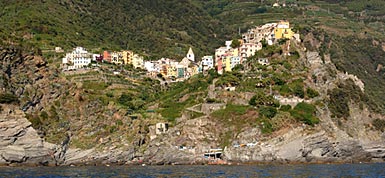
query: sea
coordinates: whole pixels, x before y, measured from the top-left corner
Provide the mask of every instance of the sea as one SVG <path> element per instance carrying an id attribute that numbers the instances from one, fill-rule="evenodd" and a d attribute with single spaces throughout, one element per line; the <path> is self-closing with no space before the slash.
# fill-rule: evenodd
<path id="1" fill-rule="evenodd" d="M 369 164 L 312 164 L 272 165 L 185 165 L 149 166 L 94 166 L 72 167 L 0 167 L 0 177 L 28 177 L 32 178 L 37 177 L 51 178 L 74 177 L 139 177 L 147 178 L 166 177 L 183 177 L 187 178 L 192 177 L 228 177 L 232 178 L 245 177 L 314 177 L 314 178 L 321 177 L 372 177 L 376 178 L 381 177 L 385 177 L 385 163 L 371 163 Z"/>

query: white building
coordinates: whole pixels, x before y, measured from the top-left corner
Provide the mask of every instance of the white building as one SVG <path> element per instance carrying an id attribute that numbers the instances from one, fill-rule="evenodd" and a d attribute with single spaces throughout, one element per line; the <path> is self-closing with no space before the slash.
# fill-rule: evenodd
<path id="1" fill-rule="evenodd" d="M 150 61 L 145 61 L 144 66 L 145 69 L 150 72 L 159 72 L 159 68 L 157 68 L 156 62 Z"/>
<path id="2" fill-rule="evenodd" d="M 92 54 L 88 53 L 89 52 L 84 49 L 86 48 L 80 47 L 76 47 L 71 53 L 67 53 L 65 57 L 62 59 L 62 63 L 70 70 L 82 68 L 89 65 L 91 62 L 91 60 Z"/>
<path id="3" fill-rule="evenodd" d="M 243 63 L 242 62 L 241 57 L 237 56 L 231 56 L 230 59 L 230 66 L 232 70 L 236 65 Z"/>
<path id="4" fill-rule="evenodd" d="M 144 64 L 143 57 L 138 55 L 139 54 L 134 54 L 133 58 L 132 63 L 135 69 L 136 68 L 144 68 Z"/>
<path id="5" fill-rule="evenodd" d="M 225 45 L 227 49 L 228 50 L 232 48 L 231 46 L 232 42 L 232 40 L 228 41 L 225 41 Z"/>
<path id="6" fill-rule="evenodd" d="M 277 27 L 277 23 L 268 23 L 261 26 L 258 26 L 254 28 L 248 30 L 248 32 L 247 32 L 242 35 L 242 39 L 243 39 L 245 43 L 257 43 L 264 39 L 267 41 L 271 40 L 272 41 L 273 41 L 275 37 L 274 33 L 274 29 Z"/>
<path id="7" fill-rule="evenodd" d="M 191 47 L 190 47 L 188 52 L 186 56 L 189 60 L 195 62 L 195 56 L 193 52 Z"/>
<path id="8" fill-rule="evenodd" d="M 102 56 L 99 54 L 92 54 L 92 61 L 98 61 L 96 60 Z"/>
<path id="9" fill-rule="evenodd" d="M 213 56 L 204 56 L 202 59 L 201 63 L 201 67 L 203 71 L 208 70 L 212 68 L 214 68 L 214 61 Z"/>
<path id="10" fill-rule="evenodd" d="M 262 49 L 262 43 L 258 42 L 259 43 L 243 43 L 241 47 L 240 48 L 240 53 L 241 57 L 245 58 L 249 57 L 254 56 L 256 52 Z"/>
<path id="11" fill-rule="evenodd" d="M 117 64 L 121 65 L 122 63 L 122 59 L 121 61 L 122 57 L 123 56 L 119 53 L 121 52 L 112 52 L 111 55 L 111 63 Z"/>

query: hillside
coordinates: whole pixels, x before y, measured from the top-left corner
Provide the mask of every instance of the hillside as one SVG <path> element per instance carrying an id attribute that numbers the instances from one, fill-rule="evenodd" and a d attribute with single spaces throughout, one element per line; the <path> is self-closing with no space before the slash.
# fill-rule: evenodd
<path id="1" fill-rule="evenodd" d="M 127 1 L 123 0 L 115 1 L 88 1 L 66 0 L 24 1 L 19 0 L 15 1 L 0 1 L 0 21 L 2 25 L 0 28 L 0 37 L 2 41 L 26 45 L 27 44 L 36 46 L 42 49 L 52 49 L 56 46 L 60 46 L 66 49 L 70 49 L 76 46 L 85 46 L 90 49 L 130 49 L 152 57 L 175 56 L 181 56 L 190 47 L 194 47 L 197 54 L 202 55 L 206 53 L 219 44 L 219 40 L 225 32 L 221 30 L 223 26 L 221 22 L 212 18 L 206 12 L 187 1 L 153 1 L 149 0 L 141 1 Z"/>
<path id="2" fill-rule="evenodd" d="M 0 122 L 1 142 L 5 144 L 0 147 L 0 164 L 28 163 L 41 165 L 104 164 L 204 164 L 209 162 L 202 156 L 212 148 L 222 149 L 225 160 L 237 162 L 331 162 L 384 161 L 385 97 L 385 36 L 383 32 L 383 11 L 376 6 L 383 7 L 382 1 L 365 1 L 357 0 L 330 4 L 333 0 L 321 1 L 287 1 L 288 7 L 272 8 L 273 1 L 253 1 L 237 0 L 203 1 L 199 0 L 181 1 L 105 1 L 50 0 L 34 1 L 0 1 L 0 29 Z M 219 75 L 214 69 L 181 82 L 173 82 L 157 77 L 149 78 L 142 69 L 104 63 L 86 70 L 62 72 L 58 55 L 44 51 L 58 45 L 69 49 L 80 44 L 94 51 L 105 49 L 132 49 L 154 58 L 161 56 L 172 57 L 181 55 L 190 46 L 197 49 L 198 56 L 210 54 L 224 42 L 251 27 L 269 22 L 275 22 L 284 18 L 288 19 L 301 36 L 301 41 L 283 41 L 271 46 L 266 46 L 233 71 Z M 284 45 L 290 45 L 290 57 L 283 54 Z M 261 58 L 269 59 L 269 65 L 262 65 L 257 61 Z M 159 124 L 168 124 L 168 128 L 159 128 Z M 358 15 L 363 9 L 366 15 Z"/>
<path id="3" fill-rule="evenodd" d="M 366 83 L 366 92 L 374 103 L 380 108 L 379 112 L 385 112 L 385 103 L 383 99 L 385 89 L 384 70 L 381 66 L 385 66 L 385 27 L 385 18 L 383 8 L 385 8 L 385 2 L 380 0 L 366 1 L 362 0 L 344 1 L 335 1 L 331 0 L 319 1 L 286 1 L 286 7 L 282 7 L 282 2 L 280 2 L 281 7 L 272 7 L 272 4 L 278 1 L 242 1 L 202 1 L 196 0 L 196 3 L 201 5 L 213 18 L 220 19 L 226 24 L 233 34 L 237 33 L 239 29 L 243 32 L 254 26 L 270 22 L 278 21 L 282 19 L 286 19 L 295 24 L 295 28 L 304 36 L 309 33 L 313 33 L 317 40 L 310 43 L 317 44 L 314 49 L 309 42 L 306 45 L 307 49 L 320 51 L 322 55 L 332 55 L 332 60 L 340 70 L 356 75 Z"/>

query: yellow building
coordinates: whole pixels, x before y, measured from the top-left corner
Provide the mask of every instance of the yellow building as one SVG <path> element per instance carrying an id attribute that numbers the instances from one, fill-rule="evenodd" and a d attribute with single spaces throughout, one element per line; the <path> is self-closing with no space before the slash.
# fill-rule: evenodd
<path id="1" fill-rule="evenodd" d="M 130 64 L 132 64 L 132 62 L 134 54 L 132 51 L 124 50 L 126 51 L 122 51 L 122 56 L 123 62 L 125 65 Z"/>
<path id="2" fill-rule="evenodd" d="M 225 71 L 232 71 L 231 64 L 231 56 L 226 56 L 225 63 Z"/>
<path id="3" fill-rule="evenodd" d="M 167 67 L 167 77 L 175 77 L 176 79 L 177 75 L 177 71 L 175 66 L 167 65 L 166 69 Z"/>
<path id="4" fill-rule="evenodd" d="M 276 39 L 280 39 L 284 38 L 291 39 L 294 35 L 294 33 L 290 27 L 290 23 L 287 21 L 280 21 L 277 25 L 276 30 L 275 28 L 274 34 Z"/>
<path id="5" fill-rule="evenodd" d="M 232 48 L 234 49 L 230 49 L 230 54 L 233 56 L 239 56 L 239 52 L 238 48 Z"/>

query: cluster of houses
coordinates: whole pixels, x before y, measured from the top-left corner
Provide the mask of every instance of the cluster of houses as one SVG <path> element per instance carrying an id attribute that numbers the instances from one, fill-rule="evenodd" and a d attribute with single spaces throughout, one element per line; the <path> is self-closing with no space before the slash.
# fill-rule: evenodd
<path id="1" fill-rule="evenodd" d="M 114 52 L 104 51 L 103 54 L 95 54 L 88 52 L 85 48 L 81 47 L 77 47 L 70 53 L 66 53 L 65 57 L 62 59 L 63 69 L 66 70 L 73 70 L 80 69 L 86 67 L 90 65 L 92 61 L 98 62 L 102 62 L 102 61 L 115 64 L 122 65 L 133 65 L 133 67 L 138 68 L 144 68 L 143 61 L 143 57 L 131 51 L 127 50 L 116 52 Z"/>
<path id="2" fill-rule="evenodd" d="M 226 41 L 224 47 L 221 47 L 215 50 L 215 66 L 217 70 L 220 75 L 223 71 L 231 71 L 237 64 L 241 64 L 249 57 L 253 56 L 257 51 L 261 50 L 263 46 L 262 42 L 264 42 L 268 45 L 272 45 L 276 43 L 281 39 L 294 39 L 300 42 L 300 35 L 293 32 L 288 21 L 281 21 L 277 23 L 270 23 L 250 29 L 246 33 L 242 34 L 242 38 L 243 39 L 239 40 L 240 46 L 235 47 L 231 47 L 232 41 Z M 262 64 L 265 65 L 269 63 L 266 59 L 258 61 Z M 202 61 L 206 60 L 204 58 Z"/>
<path id="3" fill-rule="evenodd" d="M 144 61 L 142 56 L 128 50 L 117 52 L 112 52 L 104 51 L 103 54 L 94 54 L 87 52 L 84 48 L 80 47 L 75 48 L 71 53 L 67 53 L 63 59 L 63 63 L 66 69 L 70 70 L 82 68 L 89 65 L 93 61 L 104 61 L 120 65 L 132 65 L 136 68 L 141 68 L 148 71 L 148 75 L 154 77 L 160 74 L 167 79 L 172 79 L 178 81 L 183 80 L 197 74 L 212 69 L 216 69 L 220 75 L 225 71 L 232 71 L 235 66 L 241 64 L 250 57 L 263 48 L 263 45 L 272 45 L 276 43 L 281 39 L 292 39 L 300 41 L 300 35 L 293 32 L 288 21 L 281 21 L 277 23 L 270 23 L 255 27 L 242 34 L 242 39 L 239 39 L 239 45 L 232 45 L 233 41 L 226 41 L 224 46 L 215 50 L 215 56 L 204 56 L 200 62 L 195 62 L 195 56 L 191 48 L 189 50 L 186 56 L 179 62 L 173 59 L 163 58 L 156 61 Z M 263 65 L 268 65 L 269 63 L 268 59 L 261 59 L 257 61 Z"/>
<path id="4" fill-rule="evenodd" d="M 148 71 L 147 75 L 154 77 L 160 74 L 165 78 L 170 79 L 176 80 L 177 81 L 181 81 L 192 76 L 201 72 L 202 72 L 202 68 L 199 64 L 195 62 L 195 56 L 193 52 L 192 48 L 190 48 L 186 56 L 179 62 L 175 60 L 167 58 L 163 58 L 156 61 L 145 61 L 144 64 L 144 68 Z"/>

